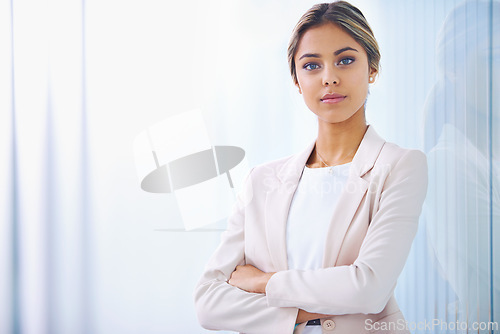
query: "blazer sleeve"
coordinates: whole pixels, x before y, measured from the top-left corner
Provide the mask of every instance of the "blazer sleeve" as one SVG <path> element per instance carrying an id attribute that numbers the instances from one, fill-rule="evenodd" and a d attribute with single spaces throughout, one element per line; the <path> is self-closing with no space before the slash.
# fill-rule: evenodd
<path id="1" fill-rule="evenodd" d="M 404 266 L 417 230 L 419 217 L 427 188 L 427 162 L 424 154 L 416 150 L 407 150 L 386 177 L 380 197 L 379 208 L 373 216 L 357 257 L 353 264 L 308 271 L 290 270 L 279 272 L 272 276 L 267 285 L 266 292 L 268 304 L 274 307 L 296 307 L 311 312 L 334 315 L 361 313 L 378 313 L 383 310 L 392 294 L 398 277 Z"/>
<path id="2" fill-rule="evenodd" d="M 227 283 L 231 274 L 237 266 L 245 263 L 244 246 L 245 202 L 249 199 L 243 200 L 241 194 L 251 194 L 251 176 L 252 170 L 245 180 L 242 192 L 238 195 L 236 203 L 228 220 L 228 229 L 222 234 L 221 242 L 209 261 L 202 276 L 197 285 L 194 292 L 195 306 L 199 322 L 205 329 L 218 330 L 228 330 L 249 333 L 289 334 L 293 332 L 296 320 L 298 309 L 291 307 L 281 307 L 269 306 L 265 295 L 246 292 Z"/>

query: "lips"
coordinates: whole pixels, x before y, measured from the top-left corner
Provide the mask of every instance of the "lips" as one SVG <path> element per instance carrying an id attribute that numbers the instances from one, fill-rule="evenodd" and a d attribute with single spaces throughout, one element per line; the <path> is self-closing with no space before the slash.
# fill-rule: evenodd
<path id="1" fill-rule="evenodd" d="M 342 101 L 346 98 L 346 96 L 336 93 L 332 93 L 334 94 L 325 94 L 321 99 L 322 102 L 325 103 L 338 103 Z"/>

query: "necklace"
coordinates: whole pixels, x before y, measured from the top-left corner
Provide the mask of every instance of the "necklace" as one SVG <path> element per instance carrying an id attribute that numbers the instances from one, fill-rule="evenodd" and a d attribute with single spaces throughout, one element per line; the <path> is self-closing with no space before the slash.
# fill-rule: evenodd
<path id="1" fill-rule="evenodd" d="M 319 153 L 317 149 L 315 150 L 317 155 L 320 160 L 325 166 L 329 168 L 328 171 L 331 175 L 333 172 L 333 166 L 334 168 L 335 164 L 331 165 L 328 165 L 324 160 Z M 355 147 L 354 149 L 347 154 L 340 159 L 336 161 L 339 162 L 343 160 L 353 153 L 354 152 L 355 152 L 358 147 Z"/>

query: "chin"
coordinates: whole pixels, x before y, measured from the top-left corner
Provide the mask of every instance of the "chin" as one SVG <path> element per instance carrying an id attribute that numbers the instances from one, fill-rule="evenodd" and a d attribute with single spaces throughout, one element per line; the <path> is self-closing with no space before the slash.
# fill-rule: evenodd
<path id="1" fill-rule="evenodd" d="M 318 118 L 326 122 L 335 123 L 340 123 L 348 120 L 353 117 L 356 113 L 349 113 L 343 112 L 339 110 L 330 110 L 326 111 L 322 111 L 318 113 L 315 113 Z"/>
<path id="2" fill-rule="evenodd" d="M 348 120 L 349 120 L 350 117 L 319 117 L 318 115 L 318 119 L 324 122 L 333 124 L 337 124 L 342 123 Z"/>

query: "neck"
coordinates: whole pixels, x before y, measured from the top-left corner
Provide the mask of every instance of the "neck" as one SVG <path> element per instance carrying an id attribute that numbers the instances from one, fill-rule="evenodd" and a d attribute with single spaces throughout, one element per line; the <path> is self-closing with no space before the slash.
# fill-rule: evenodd
<path id="1" fill-rule="evenodd" d="M 318 155 L 329 165 L 337 165 L 347 163 L 351 161 L 366 131 L 367 127 L 364 116 L 362 119 L 350 122 L 349 120 L 341 123 L 329 123 L 319 120 L 318 133 L 315 147 L 308 161 L 308 164 L 317 167 L 325 167 Z"/>

